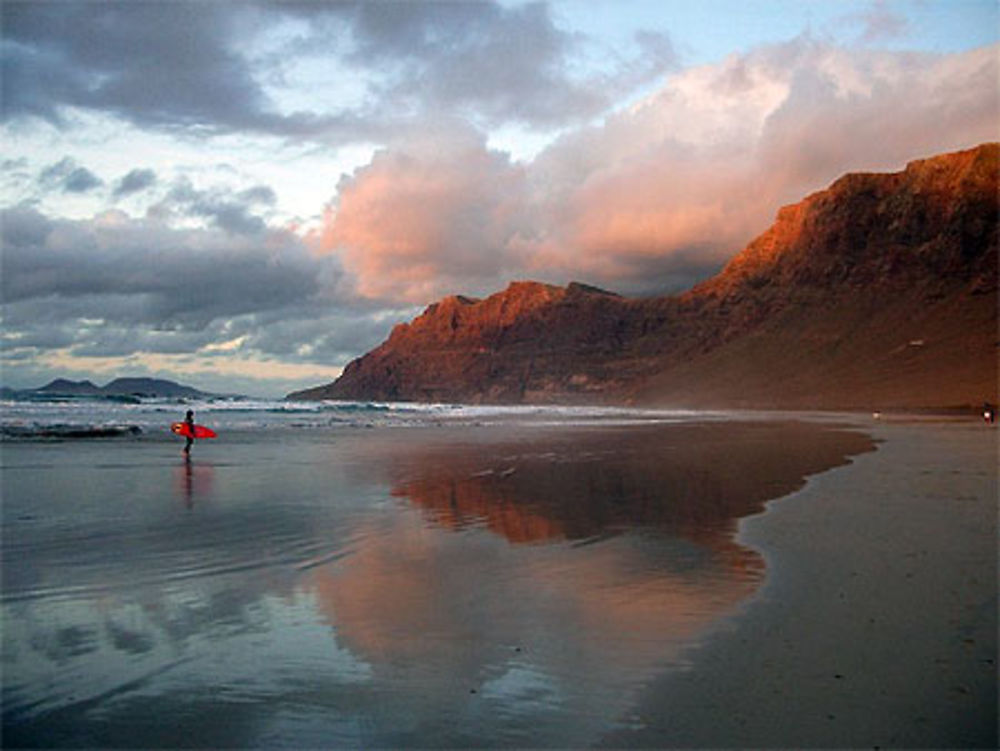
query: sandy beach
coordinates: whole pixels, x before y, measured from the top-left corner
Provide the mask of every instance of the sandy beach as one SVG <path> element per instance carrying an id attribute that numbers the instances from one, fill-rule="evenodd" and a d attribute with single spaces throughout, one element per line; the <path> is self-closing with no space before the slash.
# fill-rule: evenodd
<path id="1" fill-rule="evenodd" d="M 665 677 L 649 689 L 638 712 L 643 727 L 610 735 L 603 743 L 613 747 L 661 747 L 988 748 L 997 746 L 997 431 L 974 421 L 920 420 L 871 423 L 872 434 L 882 442 L 877 452 L 857 456 L 852 464 L 812 478 L 804 489 L 770 505 L 766 513 L 744 520 L 737 539 L 764 554 L 768 571 L 765 584 L 739 617 L 728 623 L 692 656 L 691 670 Z"/>
<path id="2" fill-rule="evenodd" d="M 17 441 L 3 445 L 3 722 L 5 747 L 684 747 L 964 747 L 992 745 L 996 738 L 996 431 L 971 422 L 874 423 L 843 417 L 760 415 L 667 424 L 576 425 L 520 422 L 395 428 L 240 431 L 237 419 L 218 442 L 200 444 L 187 462 L 168 433 L 88 441 Z"/>

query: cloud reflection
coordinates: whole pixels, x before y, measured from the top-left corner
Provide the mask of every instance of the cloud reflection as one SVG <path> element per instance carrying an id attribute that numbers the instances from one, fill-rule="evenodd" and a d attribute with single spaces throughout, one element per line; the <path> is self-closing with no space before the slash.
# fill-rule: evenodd
<path id="1" fill-rule="evenodd" d="M 392 493 L 408 504 L 397 514 L 370 522 L 354 555 L 341 566 L 317 570 L 310 585 L 340 644 L 372 666 L 374 682 L 394 689 L 385 700 L 418 738 L 446 744 L 502 743 L 582 745 L 626 716 L 641 685 L 665 669 L 679 665 L 698 637 L 752 594 L 763 575 L 760 557 L 732 541 L 736 519 L 759 509 L 765 500 L 798 488 L 805 476 L 844 461 L 845 436 L 804 425 L 724 425 L 524 435 L 511 442 L 433 441 L 393 454 L 386 466 L 394 480 Z M 374 730 L 375 744 L 389 740 Z M 857 435 L 858 451 L 867 442 Z"/>
<path id="2" fill-rule="evenodd" d="M 92 746 L 188 744 L 176 731 L 181 717 L 205 744 L 357 746 L 585 746 L 632 717 L 644 684 L 681 665 L 700 637 L 751 597 L 763 575 L 760 558 L 733 540 L 736 519 L 800 485 L 806 475 L 843 463 L 848 455 L 871 449 L 868 437 L 810 424 L 717 424 L 562 430 L 517 426 L 338 433 L 330 441 L 297 441 L 278 451 L 273 441 L 232 446 L 228 464 L 95 463 L 12 473 L 4 488 L 14 509 L 43 493 L 49 520 L 25 516 L 17 540 L 4 537 L 4 735 L 19 745 L 64 745 L 84 737 Z M 80 499 L 65 488 L 88 487 L 97 501 L 84 526 Z M 112 509 L 107 500 L 138 479 L 143 489 Z M 172 473 L 160 493 L 149 479 Z M 135 442 L 136 460 L 148 448 Z"/>

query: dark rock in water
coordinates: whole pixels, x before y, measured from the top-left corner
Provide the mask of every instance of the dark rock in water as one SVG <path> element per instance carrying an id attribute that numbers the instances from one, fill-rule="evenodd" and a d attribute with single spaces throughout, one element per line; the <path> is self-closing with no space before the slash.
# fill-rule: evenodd
<path id="1" fill-rule="evenodd" d="M 736 255 L 717 276 L 678 296 L 631 300 L 576 282 L 565 288 L 532 282 L 518 282 L 484 300 L 452 295 L 432 305 L 413 321 L 398 325 L 380 346 L 349 364 L 336 382 L 288 395 L 295 399 L 450 401 L 473 403 L 630 403 L 696 406 L 819 409 L 946 407 L 997 401 L 997 201 L 1000 143 L 910 163 L 904 171 L 891 174 L 850 174 L 794 205 L 781 208 L 773 226 Z"/>
<path id="2" fill-rule="evenodd" d="M 49 425 L 20 426 L 16 425 L 0 425 L 0 438 L 9 440 L 14 439 L 26 440 L 35 439 L 81 439 L 134 437 L 142 434 L 142 429 L 135 425 L 75 425 L 53 424 Z"/>
<path id="3" fill-rule="evenodd" d="M 142 399 L 138 396 L 129 394 L 111 394 L 113 395 L 104 396 L 103 398 L 110 402 L 126 404 L 140 404 Z"/>

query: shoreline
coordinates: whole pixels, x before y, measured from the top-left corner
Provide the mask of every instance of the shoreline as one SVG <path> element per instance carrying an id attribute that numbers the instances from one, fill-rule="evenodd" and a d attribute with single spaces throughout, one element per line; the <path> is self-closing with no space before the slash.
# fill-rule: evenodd
<path id="1" fill-rule="evenodd" d="M 628 714 L 648 683 L 685 664 L 687 649 L 749 597 L 761 582 L 761 560 L 732 539 L 739 518 L 763 510 L 766 499 L 802 487 L 806 477 L 843 464 L 849 454 L 873 449 L 864 431 L 833 432 L 813 423 L 759 420 L 596 426 L 509 423 L 409 428 L 224 432 L 183 459 L 177 437 L 165 434 L 118 441 L 22 442 L 5 447 L 4 652 L 4 732 L 9 744 L 90 747 L 273 745 L 359 747 L 590 746 Z"/>
<path id="2" fill-rule="evenodd" d="M 690 670 L 661 677 L 650 686 L 637 708 L 638 725 L 606 735 L 601 745 L 612 747 L 813 747 L 836 748 L 933 747 L 997 747 L 997 512 L 996 431 L 976 421 L 928 420 L 923 416 L 866 422 L 860 416 L 840 414 L 825 418 L 846 428 L 865 428 L 879 442 L 877 451 L 853 457 L 850 464 L 810 477 L 802 489 L 767 503 L 763 512 L 741 519 L 735 540 L 763 555 L 768 569 L 762 586 L 736 615 L 714 630 L 690 654 Z"/>
<path id="3" fill-rule="evenodd" d="M 878 422 L 859 414 L 732 413 L 727 420 L 675 425 L 557 428 L 542 422 L 331 432 L 232 433 L 228 444 L 208 444 L 188 463 L 165 436 L 123 440 L 109 457 L 106 442 L 17 443 L 7 452 L 5 606 L 11 609 L 4 649 L 12 657 L 42 652 L 7 672 L 5 726 L 11 740 L 101 746 L 191 745 L 174 734 L 178 712 L 208 747 L 228 744 L 237 730 L 251 746 L 262 721 L 277 723 L 267 738 L 353 746 L 438 745 L 672 747 L 990 746 L 996 737 L 996 507 L 996 431 L 972 422 Z M 234 709 L 226 693 L 244 691 L 249 679 L 257 692 L 229 725 L 210 719 Z M 300 723 L 286 720 L 304 682 L 315 695 Z M 250 643 L 258 649 L 252 681 L 242 668 Z M 318 670 L 299 673 L 305 642 Z M 328 714 L 341 701 L 355 708 L 343 717 Z"/>

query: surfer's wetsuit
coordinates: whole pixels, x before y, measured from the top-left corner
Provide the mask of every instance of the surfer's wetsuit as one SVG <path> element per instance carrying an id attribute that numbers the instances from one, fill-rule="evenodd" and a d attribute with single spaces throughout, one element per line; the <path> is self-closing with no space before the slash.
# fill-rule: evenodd
<path id="1" fill-rule="evenodd" d="M 193 439 L 195 427 L 193 410 L 186 413 L 185 422 L 189 428 L 189 434 L 186 438 L 186 443 L 183 450 L 185 453 L 189 453 L 194 439 Z"/>

